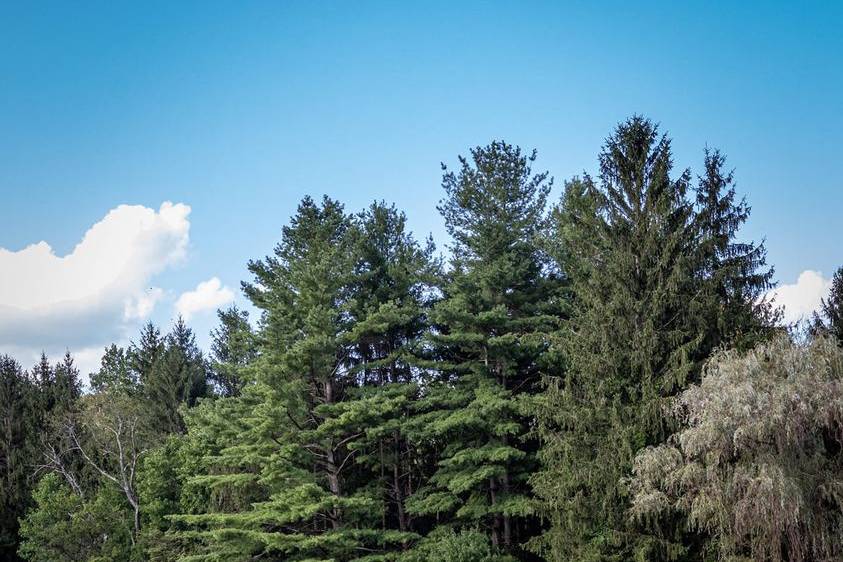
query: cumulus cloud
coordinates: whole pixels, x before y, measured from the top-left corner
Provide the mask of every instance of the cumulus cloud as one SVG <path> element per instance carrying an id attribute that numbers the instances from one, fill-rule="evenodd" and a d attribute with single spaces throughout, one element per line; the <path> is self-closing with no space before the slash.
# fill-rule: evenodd
<path id="1" fill-rule="evenodd" d="M 121 338 L 130 322 L 147 318 L 164 293 L 162 289 L 150 286 L 150 281 L 159 272 L 184 258 L 189 244 L 190 206 L 165 202 L 156 210 L 142 206 L 120 205 L 91 227 L 69 254 L 58 257 L 47 242 L 42 241 L 17 251 L 0 248 L 0 335 L 0 348 L 17 349 L 93 349 Z"/>
<path id="2" fill-rule="evenodd" d="M 158 301 L 164 296 L 164 290 L 158 287 L 150 287 L 146 292 L 128 300 L 124 308 L 124 318 L 127 320 L 143 320 L 149 317 Z"/>
<path id="3" fill-rule="evenodd" d="M 799 276 L 796 282 L 792 284 L 783 284 L 770 291 L 768 295 L 774 297 L 776 305 L 784 305 L 784 321 L 789 324 L 810 318 L 813 312 L 819 309 L 822 299 L 826 297 L 830 290 L 832 281 L 823 277 L 822 273 L 814 270 L 805 270 Z"/>
<path id="4" fill-rule="evenodd" d="M 205 311 L 214 310 L 233 301 L 235 296 L 234 292 L 228 286 L 223 286 L 219 278 L 214 277 L 206 281 L 200 282 L 194 290 L 185 292 L 179 297 L 175 304 L 176 311 L 187 321 L 195 314 Z"/>

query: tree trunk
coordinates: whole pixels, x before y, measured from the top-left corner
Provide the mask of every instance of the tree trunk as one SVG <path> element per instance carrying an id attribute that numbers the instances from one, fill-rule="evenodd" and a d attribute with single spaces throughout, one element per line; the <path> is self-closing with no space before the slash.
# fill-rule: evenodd
<path id="1" fill-rule="evenodd" d="M 408 530 L 408 525 L 407 518 L 404 506 L 404 500 L 403 487 L 401 482 L 400 439 L 397 430 L 393 435 L 395 447 L 394 448 L 395 460 L 393 464 L 393 485 L 397 510 L 397 514 L 400 531 L 405 532 Z"/>
<path id="2" fill-rule="evenodd" d="M 339 498 L 342 494 L 339 471 L 339 467 L 336 461 L 333 439 L 328 439 L 324 446 L 326 471 L 330 493 Z M 331 524 L 333 529 L 338 531 L 342 526 L 342 515 L 339 507 L 331 509 Z M 334 381 L 330 379 L 324 383 L 324 389 L 325 401 L 328 405 L 334 402 Z"/>
<path id="3" fill-rule="evenodd" d="M 500 546 L 500 542 L 501 519 L 500 515 L 496 514 L 493 517 L 491 538 L 493 546 Z M 489 478 L 490 494 L 490 502 L 493 507 L 496 503 L 497 484 L 494 478 Z"/>
<path id="4" fill-rule="evenodd" d="M 508 549 L 512 544 L 512 540 L 511 519 L 509 515 L 503 514 L 503 543 Z M 502 478 L 503 491 L 505 495 L 509 493 L 509 473 L 507 469 Z"/>

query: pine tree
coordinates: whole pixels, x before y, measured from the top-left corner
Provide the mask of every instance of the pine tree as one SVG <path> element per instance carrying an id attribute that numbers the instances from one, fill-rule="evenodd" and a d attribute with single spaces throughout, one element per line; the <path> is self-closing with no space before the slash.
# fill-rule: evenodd
<path id="1" fill-rule="evenodd" d="M 378 507 L 381 528 L 409 532 L 414 530 L 415 522 L 406 509 L 406 500 L 424 477 L 424 451 L 409 441 L 405 433 L 413 414 L 413 406 L 419 395 L 420 349 L 421 339 L 428 331 L 427 314 L 433 298 L 432 285 L 439 270 L 439 263 L 433 258 L 434 246 L 430 239 L 423 247 L 406 230 L 406 217 L 395 208 L 374 202 L 365 212 L 358 214 L 354 250 L 356 262 L 349 309 L 353 324 L 349 337 L 353 349 L 352 362 L 358 385 L 336 409 L 336 415 L 348 420 L 348 429 L 359 434 L 350 444 L 356 455 L 356 463 L 361 469 L 361 483 L 376 484 L 371 493 L 382 504 Z"/>
<path id="2" fill-rule="evenodd" d="M 219 511 L 171 516 L 176 529 L 171 535 L 179 542 L 200 541 L 190 546 L 198 559 L 246 560 L 258 556 L 265 559 L 302 560 L 361 560 L 411 538 L 409 534 L 383 529 L 379 515 L 380 497 L 373 497 L 367 481 L 357 475 L 353 442 L 360 437 L 358 427 L 371 412 L 342 408 L 359 384 L 359 369 L 355 368 L 351 304 L 356 275 L 354 220 L 344 213 L 342 206 L 326 197 L 319 206 L 308 197 L 301 203 L 273 256 L 249 264 L 256 282 L 244 285 L 246 294 L 262 312 L 259 355 L 253 368 L 257 381 L 245 387 L 240 397 L 219 400 L 215 408 L 240 410 L 241 415 L 236 434 L 214 454 L 203 456 L 204 471 L 187 483 L 218 495 L 250 499 L 245 507 L 241 501 L 222 505 Z"/>
<path id="3" fill-rule="evenodd" d="M 547 259 L 541 248 L 547 196 L 552 183 L 547 173 L 532 173 L 531 166 L 537 157 L 501 141 L 473 149 L 470 158 L 461 158 L 458 172 L 444 169 L 443 186 L 447 195 L 439 207 L 453 241 L 451 269 L 442 288 L 444 296 L 432 311 L 440 375 L 420 402 L 422 413 L 415 420 L 417 440 L 430 440 L 441 445 L 436 470 L 429 482 L 415 494 L 409 506 L 413 514 L 429 515 L 450 526 L 482 529 L 495 548 L 516 553 L 519 543 L 533 532 L 532 507 L 527 478 L 534 465 L 535 444 L 526 437 L 530 427 L 526 411 L 527 400 L 538 388 L 540 359 L 548 344 L 544 335 L 554 324 L 556 316 L 554 301 L 559 282 L 547 275 Z"/>

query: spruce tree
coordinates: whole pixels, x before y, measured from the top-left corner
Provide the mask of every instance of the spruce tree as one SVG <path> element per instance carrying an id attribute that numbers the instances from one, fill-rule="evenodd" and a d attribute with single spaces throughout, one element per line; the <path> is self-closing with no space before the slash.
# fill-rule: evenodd
<path id="1" fill-rule="evenodd" d="M 165 347 L 165 343 L 160 331 L 153 323 L 149 322 L 142 327 L 141 335 L 138 343 L 132 342 L 127 353 L 130 366 L 134 376 L 140 384 L 144 385 L 152 375 L 153 369 L 163 352 Z"/>
<path id="2" fill-rule="evenodd" d="M 649 121 L 637 116 L 619 125 L 600 155 L 600 185 L 587 176 L 568 185 L 560 207 L 554 214 L 563 264 L 571 279 L 573 297 L 572 316 L 562 329 L 566 375 L 546 378 L 546 390 L 538 403 L 537 420 L 543 446 L 541 453 L 542 470 L 531 478 L 551 528 L 531 546 L 549 560 L 617 560 L 677 558 L 682 552 L 675 521 L 657 522 L 652 532 L 632 528 L 627 522 L 627 496 L 622 483 L 636 451 L 666 436 L 661 410 L 664 399 L 685 387 L 699 369 L 696 359 L 705 336 L 700 323 L 700 284 L 695 277 L 695 236 L 691 204 L 686 195 L 691 177 L 687 171 L 672 179 L 672 159 L 669 140 Z"/>
<path id="3" fill-rule="evenodd" d="M 59 416 L 73 409 L 81 395 L 81 384 L 79 376 L 79 372 L 69 351 L 67 351 L 60 362 L 56 364 L 53 370 L 53 377 L 48 391 L 50 395 L 50 400 L 53 404 L 49 414 Z"/>
<path id="4" fill-rule="evenodd" d="M 19 519 L 31 503 L 32 471 L 40 456 L 39 439 L 40 422 L 43 415 L 42 402 L 38 393 L 37 383 L 24 372 L 16 361 L 3 354 L 0 358 L 0 560 L 17 561 Z"/>
<path id="5" fill-rule="evenodd" d="M 823 299 L 821 303 L 820 312 L 814 314 L 813 323 L 813 331 L 830 337 L 836 341 L 838 345 L 843 346 L 843 267 L 838 268 L 833 277 L 830 291 L 828 297 Z"/>
<path id="6" fill-rule="evenodd" d="M 207 396 L 208 390 L 208 371 L 206 362 L 195 341 L 195 335 L 180 316 L 170 332 L 162 341 L 160 350 L 151 364 L 151 370 L 144 378 L 143 388 L 152 417 L 162 433 L 180 433 L 185 429 L 180 410 L 181 406 L 193 407 L 201 397 Z M 144 332 L 144 338 L 153 335 L 147 328 Z"/>
<path id="7" fill-rule="evenodd" d="M 571 281 L 572 311 L 556 341 L 560 344 L 565 371 L 563 376 L 548 376 L 535 413 L 542 442 L 542 469 L 531 478 L 551 528 L 531 546 L 551 560 L 661 560 L 696 559 L 704 549 L 704 537 L 686 532 L 687 524 L 677 513 L 662 513 L 659 517 L 635 524 L 628 519 L 629 495 L 625 484 L 635 453 L 644 447 L 661 443 L 673 428 L 663 409 L 671 398 L 699 379 L 702 365 L 715 350 L 724 346 L 748 347 L 771 335 L 779 313 L 762 296 L 772 283 L 772 270 L 766 267 L 764 245 L 737 241 L 738 232 L 751 211 L 744 200 L 737 200 L 731 172 L 724 172 L 725 157 L 717 151 L 705 151 L 705 173 L 699 178 L 695 207 L 689 199 L 690 172 L 686 171 L 673 178 L 670 142 L 650 121 L 635 116 L 618 126 L 601 151 L 599 184 L 588 176 L 570 182 L 554 214 L 555 256 Z"/>
<path id="8" fill-rule="evenodd" d="M 773 286 L 774 269 L 766 266 L 766 250 L 763 243 L 743 242 L 736 240 L 740 229 L 748 219 L 751 210 L 745 199 L 738 200 L 735 192 L 733 172 L 725 170 L 725 157 L 720 151 L 706 149 L 704 163 L 705 173 L 699 177 L 696 193 L 697 210 L 695 216 L 695 225 L 699 238 L 699 275 L 704 281 L 705 292 L 710 302 L 704 309 L 710 314 L 706 319 L 707 337 L 700 352 L 706 357 L 715 349 L 722 346 L 736 346 L 744 350 L 770 336 L 781 314 L 763 294 Z"/>
<path id="9" fill-rule="evenodd" d="M 538 390 L 540 359 L 547 346 L 545 335 L 555 323 L 554 297 L 559 283 L 547 275 L 547 259 L 541 247 L 547 197 L 552 183 L 546 172 L 534 174 L 531 168 L 537 153 L 524 154 L 519 148 L 499 141 L 472 150 L 470 158 L 461 157 L 458 171 L 444 170 L 442 185 L 447 195 L 439 207 L 453 241 L 450 271 L 441 289 L 444 297 L 432 310 L 438 374 L 419 404 L 421 414 L 415 418 L 416 439 L 441 445 L 435 472 L 408 504 L 413 514 L 428 515 L 447 526 L 481 530 L 499 551 L 518 552 L 518 545 L 535 530 L 527 478 L 534 465 L 535 444 L 528 438 L 527 398 Z"/>

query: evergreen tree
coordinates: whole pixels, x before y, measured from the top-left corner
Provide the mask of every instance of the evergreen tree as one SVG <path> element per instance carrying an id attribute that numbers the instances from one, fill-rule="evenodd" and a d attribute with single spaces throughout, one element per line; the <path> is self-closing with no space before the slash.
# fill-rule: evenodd
<path id="1" fill-rule="evenodd" d="M 561 264 L 572 280 L 573 303 L 572 318 L 564 326 L 565 376 L 546 378 L 546 390 L 538 404 L 537 421 L 543 444 L 541 455 L 543 469 L 531 478 L 551 528 L 531 546 L 550 560 L 617 560 L 677 558 L 682 552 L 675 521 L 657 521 L 650 533 L 627 525 L 627 497 L 620 480 L 628 474 L 634 452 L 665 437 L 665 428 L 661 413 L 663 399 L 682 389 L 699 371 L 698 355 L 705 336 L 700 321 L 700 284 L 695 277 L 695 236 L 691 204 L 686 197 L 690 176 L 687 171 L 673 180 L 670 143 L 650 121 L 635 117 L 620 125 L 607 142 L 600 156 L 600 186 L 587 177 L 569 184 L 560 208 L 554 214 L 566 262 Z"/>
<path id="2" fill-rule="evenodd" d="M 34 465 L 38 462 L 40 421 L 42 417 L 41 401 L 36 384 L 10 356 L 2 355 L 0 359 L 0 560 L 16 561 L 17 557 L 19 519 L 31 503 L 31 478 Z"/>
<path id="3" fill-rule="evenodd" d="M 53 382 L 54 376 L 54 371 L 45 352 L 42 351 L 39 360 L 30 370 L 30 377 L 40 390 L 46 390 L 50 388 Z M 44 406 L 47 410 L 53 406 L 48 392 L 44 392 L 43 397 L 45 401 Z"/>
<path id="4" fill-rule="evenodd" d="M 246 381 L 245 369 L 257 358 L 257 343 L 248 319 L 248 312 L 239 310 L 235 305 L 226 310 L 221 310 L 217 312 L 220 323 L 219 327 L 213 330 L 212 335 L 211 353 L 214 360 L 210 376 L 211 381 L 222 396 L 234 396 L 238 395 Z"/>
<path id="5" fill-rule="evenodd" d="M 793 346 L 762 348 L 705 370 L 704 393 L 687 389 L 702 379 L 702 366 L 718 348 L 749 349 L 772 334 L 780 313 L 762 297 L 773 282 L 763 245 L 737 241 L 751 209 L 737 195 L 722 154 L 709 150 L 694 194 L 690 171 L 674 176 L 670 142 L 646 119 L 635 117 L 619 125 L 601 151 L 599 180 L 586 176 L 568 182 L 561 202 L 547 214 L 549 174 L 532 172 L 536 155 L 499 141 L 475 149 L 452 171 L 444 167 L 441 212 L 453 241 L 447 274 L 431 242 L 419 243 L 408 231 L 403 212 L 379 202 L 352 216 L 332 199 L 302 201 L 272 255 L 248 265 L 254 278 L 243 290 L 261 314 L 256 329 L 237 307 L 219 312 L 209 361 L 199 351 L 192 331 L 180 317 L 166 336 L 150 322 L 127 349 L 109 346 L 85 396 L 70 354 L 52 366 L 46 355 L 27 373 L 8 357 L 0 357 L 0 560 L 41 560 L 375 562 L 550 560 L 602 561 L 711 559 L 712 554 L 809 557 L 808 552 L 833 557 L 839 542 L 828 539 L 839 526 L 835 472 L 840 450 L 833 411 L 793 403 L 794 396 L 823 396 L 814 378 L 831 367 L 830 389 L 840 369 L 831 341 L 814 342 L 822 369 Z M 717 389 L 745 395 L 747 368 L 776 355 L 783 355 L 776 377 L 804 371 L 797 394 L 761 376 L 775 400 L 753 390 L 746 400 L 752 413 L 766 401 L 782 410 L 759 427 Z M 724 455 L 700 455 L 683 436 L 710 433 L 712 425 L 688 423 L 687 413 L 704 420 L 716 402 L 746 422 Z M 843 267 L 812 328 L 843 341 Z M 741 487 L 745 481 L 764 487 L 770 465 L 777 471 L 770 522 L 758 517 L 768 497 Z M 809 444 L 814 456 L 774 444 L 782 436 Z M 738 441 L 757 430 L 775 439 L 748 440 L 743 457 L 733 459 Z M 678 395 L 684 408 L 677 417 L 665 414 Z M 711 481 L 724 500 L 710 510 Z"/>
<path id="6" fill-rule="evenodd" d="M 554 301 L 559 281 L 547 275 L 547 259 L 541 249 L 547 195 L 552 183 L 547 173 L 533 173 L 531 167 L 537 153 L 525 154 L 518 148 L 500 141 L 471 150 L 471 158 L 461 158 L 458 172 L 445 170 L 442 183 L 447 195 L 439 207 L 453 241 L 451 270 L 442 289 L 444 296 L 432 311 L 440 376 L 420 402 L 422 414 L 416 417 L 417 439 L 433 441 L 441 445 L 435 474 L 413 497 L 409 507 L 414 514 L 434 516 L 446 525 L 483 530 L 496 548 L 516 553 L 519 543 L 535 530 L 527 478 L 534 465 L 535 444 L 528 438 L 527 398 L 538 390 L 540 357 L 547 348 L 546 332 L 554 325 L 557 313 Z"/>
<path id="7" fill-rule="evenodd" d="M 144 386 L 152 375 L 154 367 L 155 367 L 165 348 L 165 342 L 159 329 L 153 323 L 149 322 L 142 327 L 140 341 L 137 343 L 132 342 L 127 353 L 128 362 L 134 378 Z"/>
<path id="8" fill-rule="evenodd" d="M 354 221 L 344 213 L 342 206 L 326 197 L 319 206 L 308 197 L 301 203 L 273 256 L 249 264 L 256 282 L 244 286 L 247 295 L 262 312 L 259 355 L 254 368 L 256 384 L 246 386 L 239 398 L 221 400 L 219 408 L 240 410 L 242 424 L 216 454 L 204 456 L 204 473 L 188 482 L 189 486 L 203 486 L 209 494 L 251 499 L 245 507 L 240 501 L 221 505 L 216 512 L 178 515 L 170 518 L 180 530 L 172 533 L 177 541 L 200 540 L 196 559 L 340 560 L 363 559 L 411 537 L 407 534 L 382 529 L 378 509 L 382 498 L 373 498 L 364 480 L 356 477 L 354 440 L 360 437 L 354 416 L 370 413 L 344 411 L 340 406 L 358 385 L 359 373 L 355 367 L 350 308 L 355 275 Z"/>
<path id="9" fill-rule="evenodd" d="M 813 331 L 830 337 L 836 341 L 838 345 L 843 346 L 843 267 L 839 267 L 834 275 L 832 281 L 831 289 L 827 298 L 822 300 L 820 313 L 814 313 L 813 324 Z"/>
<path id="10" fill-rule="evenodd" d="M 705 151 L 705 174 L 699 178 L 695 209 L 688 199 L 690 172 L 671 178 L 672 162 L 670 143 L 652 123 L 638 116 L 621 124 L 606 143 L 600 157 L 600 185 L 587 176 L 570 182 L 554 215 L 558 263 L 572 281 L 573 310 L 559 338 L 566 370 L 564 376 L 546 376 L 545 391 L 537 404 L 537 423 L 543 442 L 541 457 L 543 468 L 532 479 L 551 527 L 532 547 L 552 560 L 696 559 L 704 548 L 704 537 L 686 533 L 687 523 L 674 511 L 633 525 L 628 519 L 629 495 L 623 481 L 631 469 L 633 456 L 640 448 L 661 443 L 674 427 L 663 414 L 666 401 L 700 378 L 701 365 L 715 350 L 724 346 L 749 346 L 771 334 L 780 314 L 762 296 L 772 283 L 773 270 L 766 268 L 764 246 L 735 241 L 740 227 L 749 218 L 749 205 L 736 199 L 732 174 L 723 171 L 725 159 L 718 151 Z"/>
<path id="11" fill-rule="evenodd" d="M 770 336 L 781 315 L 763 295 L 772 285 L 774 270 L 766 266 L 766 250 L 763 244 L 736 241 L 739 230 L 749 217 L 751 209 L 744 199 L 736 200 L 733 173 L 724 170 L 725 156 L 718 151 L 705 150 L 705 174 L 700 176 L 696 196 L 697 203 L 696 226 L 700 238 L 699 242 L 701 275 L 705 282 L 706 294 L 711 301 L 704 309 L 711 314 L 706 320 L 708 337 L 701 350 L 706 357 L 716 348 L 724 345 L 750 348 L 759 340 Z"/>
<path id="12" fill-rule="evenodd" d="M 180 316 L 170 333 L 162 340 L 160 352 L 152 364 L 150 373 L 145 376 L 143 387 L 148 401 L 152 419 L 156 421 L 162 433 L 179 433 L 184 431 L 185 426 L 179 409 L 184 405 L 191 407 L 197 404 L 198 399 L 208 394 L 208 371 L 205 359 L 196 344 L 194 334 Z M 146 329 L 143 336 L 152 335 Z"/>
<path id="13" fill-rule="evenodd" d="M 407 427 L 414 415 L 413 406 L 419 395 L 420 343 L 428 328 L 427 313 L 433 298 L 432 286 L 440 265 L 433 257 L 434 247 L 430 239 L 423 247 L 406 230 L 406 217 L 395 208 L 375 203 L 357 217 L 354 246 L 355 266 L 349 310 L 353 325 L 348 338 L 352 347 L 352 368 L 356 375 L 356 386 L 345 401 L 335 408 L 337 416 L 347 420 L 349 430 L 360 435 L 350 443 L 361 472 L 360 482 L 373 488 L 371 493 L 377 500 L 381 527 L 408 533 L 417 527 L 406 507 L 407 499 L 425 477 L 425 451 L 407 439 Z"/>
<path id="14" fill-rule="evenodd" d="M 81 384 L 79 376 L 79 372 L 69 351 L 67 351 L 60 362 L 54 366 L 52 380 L 48 389 L 42 389 L 42 393 L 46 390 L 49 394 L 52 407 L 50 410 L 50 414 L 57 416 L 71 410 L 75 405 L 81 394 Z"/>

